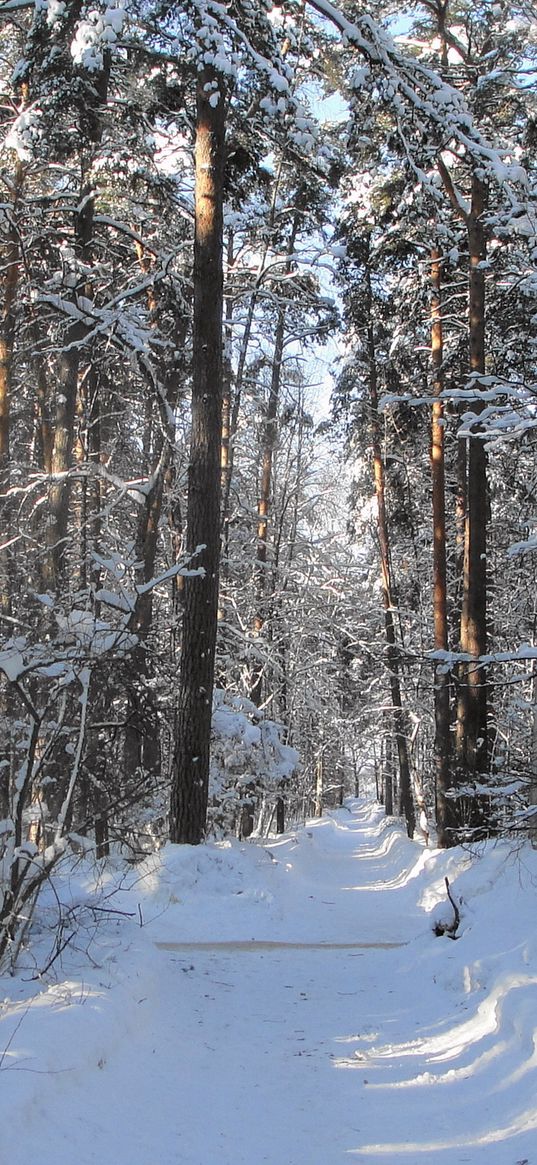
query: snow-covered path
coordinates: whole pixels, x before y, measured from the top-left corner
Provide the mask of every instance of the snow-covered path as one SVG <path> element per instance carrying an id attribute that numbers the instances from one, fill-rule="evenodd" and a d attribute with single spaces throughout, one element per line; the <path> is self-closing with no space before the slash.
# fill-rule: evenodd
<path id="1" fill-rule="evenodd" d="M 466 873 L 466 929 L 458 943 L 432 936 L 430 908 L 444 911 L 444 874 L 453 879 L 470 864 L 465 854 L 430 854 L 383 820 L 380 809 L 350 801 L 348 808 L 272 843 L 165 849 L 118 899 L 121 910 L 136 908 L 136 920 L 101 924 L 90 948 L 95 968 L 71 951 L 57 982 L 30 999 L 28 985 L 20 984 L 21 1002 L 6 1004 L 0 1052 L 15 1032 L 1 1066 L 2 1165 L 25 1165 L 38 1156 L 43 1165 L 243 1165 L 339 1165 L 344 1162 L 511 1165 L 537 1162 L 537 974 L 533 941 L 525 941 L 529 920 L 521 906 L 520 935 L 506 910 L 514 888 L 533 906 L 535 890 L 499 847 Z M 503 933 L 494 933 L 494 910 L 504 919 Z"/>

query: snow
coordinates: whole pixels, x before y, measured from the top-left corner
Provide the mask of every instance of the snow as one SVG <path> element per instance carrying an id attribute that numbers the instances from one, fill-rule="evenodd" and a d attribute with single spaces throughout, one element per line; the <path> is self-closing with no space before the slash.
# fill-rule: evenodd
<path id="1" fill-rule="evenodd" d="M 283 726 L 268 719 L 249 699 L 232 695 L 216 688 L 213 695 L 212 740 L 209 791 L 209 822 L 215 832 L 228 831 L 228 822 L 236 817 L 244 803 L 249 801 L 249 789 L 254 788 L 273 806 L 280 782 L 288 780 L 296 773 L 300 760 L 298 752 L 283 742 Z"/>
<path id="2" fill-rule="evenodd" d="M 52 27 L 56 23 L 62 20 L 66 11 L 66 4 L 61 0 L 36 0 L 35 5 L 35 10 L 38 14 L 42 12 L 46 14 L 46 20 L 48 25 Z"/>
<path id="3" fill-rule="evenodd" d="M 41 124 L 42 114 L 37 104 L 22 109 L 14 121 L 5 139 L 3 144 L 6 149 L 14 150 L 21 161 L 32 161 L 36 147 L 41 140 L 42 134 L 42 128 Z"/>
<path id="4" fill-rule="evenodd" d="M 80 648 L 95 655 L 100 655 L 113 650 L 125 653 L 132 649 L 136 643 L 136 636 L 129 634 L 124 627 L 114 628 L 104 621 L 97 618 L 92 611 L 82 610 L 74 608 L 65 614 L 58 610 L 56 614 L 56 620 L 62 640 L 66 643 L 75 645 Z"/>
<path id="5" fill-rule="evenodd" d="M 122 31 L 126 15 L 123 0 L 118 0 L 117 6 L 111 2 L 106 4 L 103 12 L 92 9 L 87 12 L 87 16 L 79 21 L 74 37 L 71 43 L 71 55 L 75 64 L 91 72 L 101 71 L 104 64 L 104 51 L 115 44 Z"/>
<path id="6" fill-rule="evenodd" d="M 510 1165 L 537 1160 L 537 969 L 534 919 L 537 855 L 528 843 L 491 842 L 478 852 L 429 850 L 406 836 L 374 803 L 352 799 L 341 809 L 270 842 L 224 842 L 195 847 L 167 846 L 135 868 L 63 858 L 63 873 L 41 906 L 32 947 L 23 953 L 17 977 L 0 980 L 0 1064 L 3 1108 L 3 1160 L 23 1165 L 39 1156 L 58 1165 L 157 1165 L 251 1165 L 341 1165 L 345 1162 L 439 1165 Z M 462 917 L 458 941 L 433 935 L 433 923 L 453 917 L 443 883 L 447 875 Z M 66 946 L 42 978 L 37 971 L 50 959 L 55 935 Z M 64 929 L 57 933 L 58 901 L 64 904 Z M 78 928 L 65 913 L 77 903 Z"/>
<path id="7" fill-rule="evenodd" d="M 23 652 L 25 641 L 20 638 L 9 643 L 7 647 L 0 652 L 0 669 L 11 683 L 16 683 L 25 669 L 25 661 Z"/>

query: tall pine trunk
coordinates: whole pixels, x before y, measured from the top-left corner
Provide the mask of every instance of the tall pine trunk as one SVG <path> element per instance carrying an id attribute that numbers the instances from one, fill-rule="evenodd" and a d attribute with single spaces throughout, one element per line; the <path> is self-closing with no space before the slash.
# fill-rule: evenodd
<path id="1" fill-rule="evenodd" d="M 256 588 L 256 608 L 253 624 L 254 634 L 259 637 L 267 621 L 268 561 L 268 535 L 274 460 L 278 436 L 278 412 L 281 390 L 286 319 L 286 304 L 281 304 L 277 313 L 270 387 L 264 423 L 260 459 L 260 473 L 257 509 Z M 253 669 L 250 686 L 250 697 L 259 708 L 262 701 L 263 675 L 264 670 L 262 661 L 258 661 Z M 299 195 L 299 207 L 294 216 L 288 241 L 285 274 L 289 275 L 292 269 L 292 261 L 301 214 L 300 207 L 303 198 Z"/>
<path id="2" fill-rule="evenodd" d="M 2 290 L 2 300 L 0 322 L 0 614 L 7 616 L 11 615 L 12 585 L 12 557 L 9 543 L 12 535 L 9 490 L 11 480 L 10 445 L 13 352 L 15 336 L 16 302 L 19 279 L 20 255 L 17 219 L 24 180 L 24 168 L 20 160 L 16 166 L 12 187 L 12 199 L 2 264 L 4 272 Z"/>
<path id="3" fill-rule="evenodd" d="M 217 625 L 220 540 L 220 501 L 223 375 L 222 343 L 223 299 L 223 188 L 225 129 L 225 104 L 222 78 L 209 66 L 199 76 L 197 90 L 193 351 L 192 423 L 187 510 L 187 549 L 191 555 L 200 547 L 194 565 L 203 567 L 204 575 L 186 579 L 177 712 L 170 809 L 170 838 L 175 842 L 198 844 L 204 836 L 207 812 L 212 704 Z"/>
<path id="4" fill-rule="evenodd" d="M 135 560 L 142 565 L 142 580 L 145 587 L 155 576 L 161 529 L 161 520 L 166 494 L 173 488 L 175 432 L 175 417 L 179 388 L 178 370 L 174 364 L 161 361 L 159 390 L 147 398 L 143 443 L 144 463 L 149 472 L 149 485 L 138 518 L 134 552 Z M 131 653 L 128 665 L 132 675 L 124 741 L 125 778 L 134 780 L 142 768 L 148 780 L 157 777 L 160 767 L 160 725 L 156 699 L 152 686 L 153 669 L 149 644 L 153 623 L 153 589 L 139 589 L 128 628 L 136 633 L 138 643 Z M 147 296 L 147 308 L 152 328 L 157 329 L 161 307 L 156 287 L 150 287 Z M 174 339 L 177 351 L 184 350 L 187 338 L 186 318 L 178 317 Z M 136 250 L 142 273 L 147 276 L 151 270 L 151 259 L 137 243 Z M 159 418 L 154 418 L 154 409 L 158 406 Z"/>
<path id="5" fill-rule="evenodd" d="M 432 407 L 431 456 L 433 529 L 433 592 L 434 646 L 436 651 L 447 651 L 448 645 L 446 542 L 444 427 L 444 407 L 441 396 L 444 385 L 443 370 L 442 279 L 442 264 L 439 250 L 434 246 L 431 253 L 431 276 L 432 290 L 431 313 L 431 344 L 434 402 Z M 435 748 L 435 783 L 436 817 L 439 846 L 446 846 L 454 839 L 450 831 L 452 825 L 453 803 L 446 795 L 451 785 L 450 770 L 451 741 L 450 726 L 450 680 L 445 666 L 436 662 L 434 674 Z"/>
<path id="6" fill-rule="evenodd" d="M 488 771 L 489 758 L 488 735 L 488 693 L 486 672 L 480 660 L 487 652 L 487 536 L 488 502 L 487 462 L 483 440 L 475 421 L 475 433 L 464 439 L 464 458 L 459 459 L 459 497 L 465 506 L 460 633 L 460 650 L 469 659 L 463 659 L 457 669 L 458 691 L 455 744 L 456 760 L 456 782 L 459 787 L 480 780 Z M 478 417 L 484 407 L 480 399 L 480 378 L 485 374 L 485 352 L 486 298 L 484 264 L 487 251 L 487 239 L 484 221 L 488 197 L 487 183 L 475 171 L 472 175 L 469 210 L 461 200 L 445 163 L 439 157 L 438 166 L 447 195 L 466 228 L 469 258 L 468 291 L 468 369 L 474 384 L 476 399 L 473 410 Z M 458 797 L 454 827 L 481 832 L 487 828 L 486 808 L 481 797 Z"/>
<path id="7" fill-rule="evenodd" d="M 16 316 L 16 306 L 21 258 L 19 244 L 17 219 L 24 180 L 23 163 L 17 162 L 12 187 L 12 200 L 5 244 L 3 248 L 2 265 L 4 270 L 0 322 L 0 626 L 2 637 L 7 639 L 12 633 L 12 603 L 14 582 L 12 505 L 9 493 L 11 481 L 11 429 L 12 377 Z M 13 760 L 12 726 L 13 722 L 13 693 L 5 675 L 1 674 L 0 681 L 0 815 L 3 819 L 9 815 L 9 797 Z"/>
<path id="8" fill-rule="evenodd" d="M 369 380 L 372 426 L 372 447 L 375 490 L 377 505 L 377 525 L 379 544 L 386 644 L 386 656 L 389 678 L 394 730 L 397 748 L 399 775 L 399 813 L 405 817 L 408 836 L 413 837 L 415 826 L 415 815 L 405 717 L 402 701 L 398 650 L 394 618 L 393 592 L 390 562 L 390 549 L 386 502 L 385 475 L 382 453 L 378 400 L 377 372 L 375 342 L 371 312 L 372 299 L 370 270 L 367 266 L 366 273 L 369 308 L 367 333 Z"/>
<path id="9" fill-rule="evenodd" d="M 486 455 L 483 441 L 478 433 L 467 440 L 466 511 L 460 645 L 461 651 L 473 658 L 463 664 L 458 709 L 456 742 L 459 773 L 461 781 L 477 779 L 488 769 L 487 680 L 485 669 L 477 662 L 487 651 L 487 575 L 486 559 L 487 543 L 487 486 Z M 486 206 L 486 185 L 474 174 L 472 181 L 471 208 L 467 218 L 469 253 L 469 372 L 479 378 L 485 371 L 485 277 L 482 265 L 486 256 L 486 237 L 482 219 Z M 480 812 L 475 805 L 469 815 L 474 826 L 479 824 Z M 478 415 L 483 405 L 478 400 L 473 409 Z M 476 396 L 481 385 L 476 384 Z"/>
<path id="10" fill-rule="evenodd" d="M 94 358 L 91 348 L 86 352 L 85 344 L 91 331 L 91 324 L 77 318 L 66 328 L 64 345 L 59 355 L 58 376 L 53 438 L 50 453 L 50 478 L 48 490 L 48 518 L 46 534 L 46 552 L 43 568 L 44 585 L 57 592 L 67 586 L 68 547 L 71 489 L 69 471 L 72 466 L 75 441 L 75 422 L 82 372 L 86 374 L 96 390 L 98 383 L 97 369 L 92 364 Z M 80 162 L 82 174 L 79 203 L 73 213 L 73 244 L 78 262 L 86 273 L 90 271 L 95 262 L 95 192 L 92 174 L 94 154 L 101 141 L 103 130 L 103 111 L 107 103 L 111 60 L 105 52 L 102 69 L 85 95 L 87 104 L 80 107 Z M 84 274 L 73 295 L 74 304 L 80 294 L 91 302 L 95 294 L 91 278 Z"/>

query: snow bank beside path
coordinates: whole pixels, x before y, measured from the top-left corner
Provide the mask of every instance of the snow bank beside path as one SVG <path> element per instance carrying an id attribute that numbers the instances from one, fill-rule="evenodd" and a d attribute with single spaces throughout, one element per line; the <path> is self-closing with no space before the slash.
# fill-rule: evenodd
<path id="1" fill-rule="evenodd" d="M 479 853 L 430 851 L 413 842 L 374 805 L 350 800 L 344 808 L 271 842 L 229 842 L 196 847 L 168 846 L 134 869 L 66 865 L 49 898 L 42 903 L 33 943 L 16 978 L 0 980 L 0 1111 L 2 1115 L 1 1165 L 24 1165 L 37 1158 L 46 1165 L 228 1165 L 341 1165 L 347 1161 L 432 1164 L 537 1165 L 537 954 L 535 934 L 537 855 L 529 845 L 487 844 Z M 434 936 L 434 922 L 452 915 L 445 888 L 446 875 L 462 915 L 458 940 Z M 65 948 L 42 979 L 33 978 L 51 957 L 58 910 L 56 895 L 63 904 Z M 76 903 L 77 927 L 64 911 Z"/>

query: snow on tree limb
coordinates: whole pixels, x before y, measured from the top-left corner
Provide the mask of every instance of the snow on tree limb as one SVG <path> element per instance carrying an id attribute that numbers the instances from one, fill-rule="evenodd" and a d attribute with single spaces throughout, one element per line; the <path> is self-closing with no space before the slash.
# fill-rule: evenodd
<path id="1" fill-rule="evenodd" d="M 418 60 L 411 59 L 400 53 L 391 36 L 377 25 L 368 13 L 363 15 L 356 21 L 350 21 L 328 0 L 306 0 L 307 5 L 340 31 L 345 43 L 355 48 L 376 68 L 382 70 L 386 85 L 384 97 L 392 101 L 396 113 L 402 112 L 402 106 L 408 107 L 423 119 L 423 130 L 434 131 L 438 136 L 437 144 L 441 148 L 454 140 L 501 186 L 510 183 L 525 184 L 526 176 L 522 167 L 506 164 L 500 151 L 491 146 L 475 125 L 471 112 L 462 93 L 447 83 L 434 71 Z"/>

